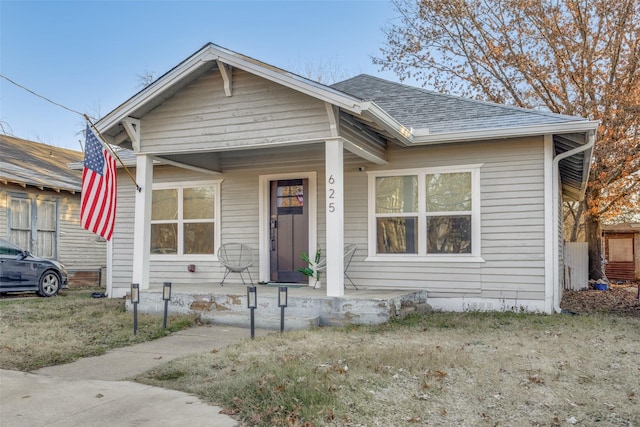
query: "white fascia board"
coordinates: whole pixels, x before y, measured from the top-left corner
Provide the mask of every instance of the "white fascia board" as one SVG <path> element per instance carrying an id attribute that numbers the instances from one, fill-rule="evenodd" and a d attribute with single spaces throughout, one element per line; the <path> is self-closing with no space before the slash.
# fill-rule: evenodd
<path id="1" fill-rule="evenodd" d="M 546 124 L 518 127 L 500 128 L 477 130 L 458 132 L 452 132 L 432 134 L 425 134 L 424 130 L 418 129 L 413 132 L 413 138 L 412 145 L 417 145 L 434 144 L 502 138 L 521 137 L 525 136 L 579 132 L 595 132 L 600 123 L 599 121 L 592 121 L 584 120 L 571 122 L 552 124 Z"/>
<path id="2" fill-rule="evenodd" d="M 259 61 L 258 60 L 216 47 L 212 47 L 207 54 L 210 60 L 215 60 L 274 82 L 321 100 L 327 102 L 354 113 L 360 114 L 362 110 L 360 99 L 353 97 L 331 88 L 311 81 L 281 69 Z"/>

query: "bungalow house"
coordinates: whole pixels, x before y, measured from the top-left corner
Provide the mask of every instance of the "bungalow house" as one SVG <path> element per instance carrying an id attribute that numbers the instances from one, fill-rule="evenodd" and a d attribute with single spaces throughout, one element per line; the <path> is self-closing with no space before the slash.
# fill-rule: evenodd
<path id="1" fill-rule="evenodd" d="M 79 220 L 81 184 L 81 172 L 70 169 L 69 164 L 82 161 L 84 153 L 4 135 L 0 135 L 0 236 L 39 256 L 59 260 L 66 266 L 70 273 L 69 284 L 96 284 L 100 279 L 100 272 L 106 265 L 106 241 L 81 228 Z"/>
<path id="2" fill-rule="evenodd" d="M 563 272 L 562 199 L 581 199 L 587 180 L 597 121 L 458 98 L 363 75 L 327 86 L 209 43 L 101 119 L 96 126 L 110 143 L 133 151 L 137 188 L 125 173 L 120 171 L 116 228 L 110 247 L 109 296 L 122 297 L 135 282 L 143 289 L 157 289 L 167 279 L 177 289 L 204 283 L 219 289 L 224 273 L 216 254 L 221 244 L 240 241 L 253 249 L 256 261 L 249 271 L 255 281 L 301 282 L 309 279 L 298 274 L 301 252 L 314 254 L 319 247 L 327 262 L 320 292 L 330 297 L 344 297 L 345 287 L 343 247 L 347 244 L 358 245 L 347 274 L 360 288 L 426 291 L 430 305 L 447 310 L 492 309 L 508 306 L 549 313 L 559 310 Z"/>

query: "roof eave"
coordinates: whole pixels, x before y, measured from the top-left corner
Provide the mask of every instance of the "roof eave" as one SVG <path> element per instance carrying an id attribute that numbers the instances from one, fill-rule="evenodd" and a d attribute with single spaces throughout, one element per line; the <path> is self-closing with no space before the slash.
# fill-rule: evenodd
<path id="1" fill-rule="evenodd" d="M 431 134 L 420 129 L 414 130 L 413 135 L 412 145 L 420 145 L 437 144 L 467 141 L 494 139 L 499 139 L 537 135 L 554 134 L 576 132 L 595 132 L 599 124 L 599 121 L 577 120 L 576 121 L 551 124 L 545 124 L 517 127 L 513 127 L 486 129 L 457 132 L 451 132 Z"/>
<path id="2" fill-rule="evenodd" d="M 58 186 L 48 184 L 18 180 L 12 178 L 0 177 L 0 183 L 6 185 L 11 184 L 18 185 L 24 188 L 29 187 L 36 188 L 42 190 L 48 190 L 58 192 L 64 191 L 73 194 L 81 192 L 81 186 L 71 187 L 73 186 L 66 186 L 62 185 Z"/>
<path id="3" fill-rule="evenodd" d="M 586 190 L 588 185 L 589 177 L 591 169 L 591 160 L 595 144 L 595 128 L 593 131 L 587 132 L 587 144 L 588 148 L 582 152 L 583 156 L 582 179 L 580 188 L 577 194 L 576 200 L 581 201 L 585 198 Z"/>
<path id="4" fill-rule="evenodd" d="M 407 128 L 398 121 L 374 102 L 370 101 L 363 101 L 361 104 L 363 114 L 365 115 L 375 122 L 401 142 L 406 145 L 411 145 L 414 141 L 413 129 Z"/>

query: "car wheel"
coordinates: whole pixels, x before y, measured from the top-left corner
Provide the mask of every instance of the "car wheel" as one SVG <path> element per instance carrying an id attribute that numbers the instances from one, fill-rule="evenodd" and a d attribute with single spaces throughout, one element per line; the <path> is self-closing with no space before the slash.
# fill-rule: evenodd
<path id="1" fill-rule="evenodd" d="M 40 296 L 47 297 L 55 296 L 58 292 L 60 288 L 60 280 L 58 276 L 55 272 L 51 271 L 46 271 L 41 277 L 39 283 L 39 289 L 38 293 Z"/>

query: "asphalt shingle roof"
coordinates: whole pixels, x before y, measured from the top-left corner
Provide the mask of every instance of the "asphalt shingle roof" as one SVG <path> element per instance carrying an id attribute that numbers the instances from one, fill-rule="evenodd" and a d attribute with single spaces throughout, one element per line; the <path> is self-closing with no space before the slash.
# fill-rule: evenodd
<path id="1" fill-rule="evenodd" d="M 331 87 L 363 100 L 374 102 L 404 126 L 416 129 L 428 129 L 430 134 L 471 131 L 475 130 L 520 127 L 545 124 L 556 124 L 586 120 L 581 118 L 479 101 L 448 95 L 389 81 L 369 75 L 360 75 L 331 85 Z"/>
<path id="2" fill-rule="evenodd" d="M 0 181 L 57 190 L 63 190 L 73 192 L 80 192 L 82 188 L 81 181 L 81 171 L 73 171 L 67 166 L 71 163 L 82 161 L 84 153 L 4 135 L 0 135 Z"/>

